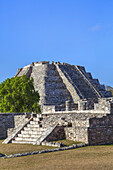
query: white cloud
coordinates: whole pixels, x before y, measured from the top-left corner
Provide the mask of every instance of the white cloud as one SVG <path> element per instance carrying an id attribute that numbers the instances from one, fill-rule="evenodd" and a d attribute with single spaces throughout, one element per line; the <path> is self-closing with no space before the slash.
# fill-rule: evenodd
<path id="1" fill-rule="evenodd" d="M 101 28 L 99 24 L 97 24 L 93 26 L 89 29 L 92 31 L 96 31 L 101 29 L 99 28 Z"/>

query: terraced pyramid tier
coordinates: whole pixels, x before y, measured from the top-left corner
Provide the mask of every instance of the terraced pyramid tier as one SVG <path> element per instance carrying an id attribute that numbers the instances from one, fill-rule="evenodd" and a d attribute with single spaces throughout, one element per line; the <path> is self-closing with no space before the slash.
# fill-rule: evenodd
<path id="1" fill-rule="evenodd" d="M 91 73 L 86 72 L 84 67 L 80 66 L 72 65 L 64 63 L 58 63 L 60 62 L 55 63 L 51 63 L 47 62 L 43 61 L 45 62 L 39 62 L 33 63 L 23 68 L 18 70 L 17 74 L 14 76 L 21 76 L 25 74 L 29 77 L 33 77 L 35 90 L 39 92 L 40 98 L 40 104 L 43 105 L 56 105 L 65 104 L 66 101 L 71 101 L 72 103 L 76 103 L 77 101 L 81 99 L 98 98 L 107 97 L 111 97 L 111 93 L 106 91 L 104 86 L 99 83 L 98 79 L 93 79 Z"/>

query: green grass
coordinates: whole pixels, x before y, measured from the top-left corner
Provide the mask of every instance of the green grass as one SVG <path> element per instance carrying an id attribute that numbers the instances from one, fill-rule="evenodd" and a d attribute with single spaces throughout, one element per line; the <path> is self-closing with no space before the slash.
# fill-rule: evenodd
<path id="1" fill-rule="evenodd" d="M 54 141 L 57 142 L 62 143 L 66 146 L 70 146 L 69 145 L 82 143 L 83 142 L 78 142 L 65 139 L 65 140 Z"/>

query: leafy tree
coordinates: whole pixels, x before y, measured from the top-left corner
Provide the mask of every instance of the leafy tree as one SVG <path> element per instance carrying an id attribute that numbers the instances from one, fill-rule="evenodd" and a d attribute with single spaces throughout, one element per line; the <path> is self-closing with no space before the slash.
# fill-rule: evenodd
<path id="1" fill-rule="evenodd" d="M 106 86 L 106 90 L 109 91 L 111 91 L 113 97 L 113 87 L 109 86 Z"/>
<path id="2" fill-rule="evenodd" d="M 13 112 L 31 112 L 33 111 L 37 113 L 40 112 L 40 108 L 38 103 L 40 98 L 38 92 L 35 91 L 33 83 L 33 78 L 30 79 L 25 75 L 20 77 L 16 77 L 9 79 L 9 78 L 5 80 L 5 81 L 0 84 L 0 112 L 4 112 L 8 113 Z"/>

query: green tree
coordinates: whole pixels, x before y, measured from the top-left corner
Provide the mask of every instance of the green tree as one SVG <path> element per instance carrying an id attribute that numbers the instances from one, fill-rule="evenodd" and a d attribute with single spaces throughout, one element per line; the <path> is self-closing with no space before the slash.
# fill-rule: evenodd
<path id="1" fill-rule="evenodd" d="M 37 113 L 40 112 L 40 108 L 38 103 L 40 98 L 38 92 L 35 91 L 33 83 L 33 78 L 30 79 L 25 75 L 20 77 L 16 77 L 9 79 L 9 78 L 5 80 L 5 81 L 0 84 L 0 112 L 4 112 L 8 113 L 13 112 L 31 112 L 33 111 Z"/>

